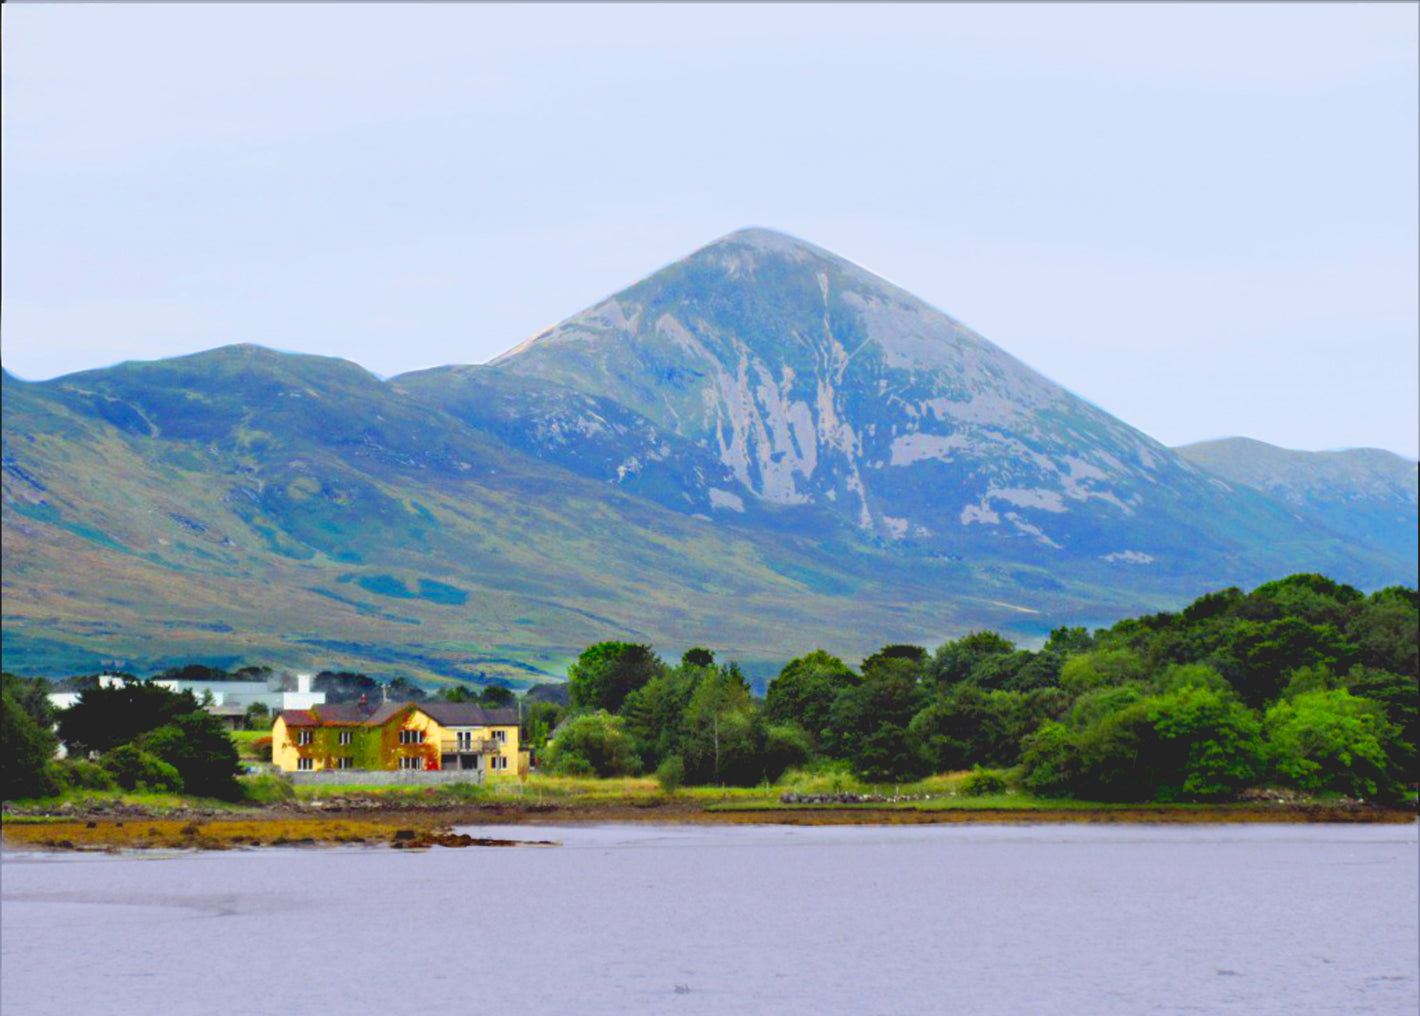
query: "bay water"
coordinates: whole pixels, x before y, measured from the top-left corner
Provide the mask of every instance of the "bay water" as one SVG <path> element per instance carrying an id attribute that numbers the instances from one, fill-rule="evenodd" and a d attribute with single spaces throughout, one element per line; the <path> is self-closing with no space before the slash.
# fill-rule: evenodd
<path id="1" fill-rule="evenodd" d="M 1255 825 L 1101 825 L 844 827 L 583 825 L 459 829 L 474 835 L 561 841 L 554 848 L 271 848 L 238 852 L 100 855 L 5 852 L 0 858 L 0 1010 L 6 1016 L 200 1016 L 244 1013 L 899 1014 L 1138 1016 L 1145 1014 L 1408 1014 L 1418 1009 L 1417 826 Z"/>

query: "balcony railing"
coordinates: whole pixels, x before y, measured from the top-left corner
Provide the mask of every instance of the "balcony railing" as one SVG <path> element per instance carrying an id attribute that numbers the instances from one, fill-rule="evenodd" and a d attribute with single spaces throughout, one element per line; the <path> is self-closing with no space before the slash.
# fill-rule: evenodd
<path id="1" fill-rule="evenodd" d="M 497 754 L 506 742 L 499 741 L 492 739 L 440 739 L 440 749 L 442 754 Z"/>

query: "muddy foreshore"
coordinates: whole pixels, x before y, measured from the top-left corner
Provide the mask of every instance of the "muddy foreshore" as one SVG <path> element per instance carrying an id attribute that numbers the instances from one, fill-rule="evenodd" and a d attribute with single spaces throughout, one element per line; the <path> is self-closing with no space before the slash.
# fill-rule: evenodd
<path id="1" fill-rule="evenodd" d="M 1323 804 L 1297 802 L 1195 806 L 1154 806 L 1083 808 L 917 808 L 887 805 L 819 805 L 751 806 L 662 797 L 633 802 L 494 802 L 420 805 L 390 804 L 351 796 L 234 811 L 188 807 L 153 814 L 137 805 L 113 804 L 84 809 L 67 804 L 51 810 L 6 807 L 0 829 L 5 845 L 12 849 L 81 850 L 182 849 L 236 849 L 262 846 L 373 845 L 403 848 L 534 845 L 555 846 L 551 840 L 475 838 L 451 832 L 457 826 L 551 826 L 576 823 L 749 824 L 824 825 L 1130 823 L 1189 824 L 1258 823 L 1415 823 L 1415 810 L 1356 803 Z"/>

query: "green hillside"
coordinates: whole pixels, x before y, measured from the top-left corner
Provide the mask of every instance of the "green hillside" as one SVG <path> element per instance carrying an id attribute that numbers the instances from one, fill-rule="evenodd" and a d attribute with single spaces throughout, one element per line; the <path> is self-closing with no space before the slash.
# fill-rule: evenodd
<path id="1" fill-rule="evenodd" d="M 1291 491 L 1221 478 L 1047 380 L 951 318 L 845 260 L 782 234 L 750 229 L 709 245 L 484 366 L 451 366 L 382 381 L 351 362 L 241 346 L 34 382 L 3 376 L 3 648 L 7 670 L 62 675 L 114 665 L 147 672 L 181 661 L 358 670 L 428 680 L 534 682 L 556 678 L 579 648 L 606 639 L 652 642 L 667 651 L 711 644 L 762 675 L 810 646 L 854 660 L 889 642 L 931 644 L 987 627 L 1031 645 L 1059 625 L 1092 624 L 1177 605 L 1210 588 L 1256 584 L 1281 573 L 1322 572 L 1365 589 L 1415 581 L 1415 503 L 1345 493 L 1358 476 L 1326 479 L 1336 498 L 1309 489 L 1303 511 Z M 1411 553 L 1376 535 L 1409 525 Z"/>
<path id="2" fill-rule="evenodd" d="M 929 638 L 988 622 L 1014 631 L 1037 616 L 1123 609 L 1123 601 L 1083 587 L 1038 593 L 1022 604 L 1010 575 L 973 571 L 951 562 L 909 562 L 862 542 L 822 546 L 770 530 L 754 535 L 674 512 L 518 452 L 438 411 L 413 403 L 352 364 L 243 346 L 159 363 L 126 365 L 34 385 L 6 377 L 4 407 L 4 627 L 6 666 L 16 672 L 82 670 L 113 660 L 139 670 L 190 659 L 354 668 L 419 677 L 535 681 L 560 673 L 569 651 L 606 637 L 645 639 L 665 645 L 724 644 L 749 661 L 777 660 L 787 639 L 830 641 L 850 656 L 895 638 Z"/>

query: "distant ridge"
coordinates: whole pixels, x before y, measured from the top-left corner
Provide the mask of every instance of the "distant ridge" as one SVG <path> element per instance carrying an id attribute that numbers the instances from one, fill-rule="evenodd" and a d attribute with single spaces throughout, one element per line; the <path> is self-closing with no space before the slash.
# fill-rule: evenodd
<path id="1" fill-rule="evenodd" d="M 1372 544 L 1398 560 L 1415 560 L 1420 548 L 1416 524 L 1417 506 L 1420 502 L 1420 467 L 1417 462 L 1381 449 L 1365 448 L 1312 452 L 1285 449 L 1250 438 L 1237 437 L 1192 444 L 1175 449 L 1181 456 L 1226 480 L 1264 492 L 1314 521 Z"/>

